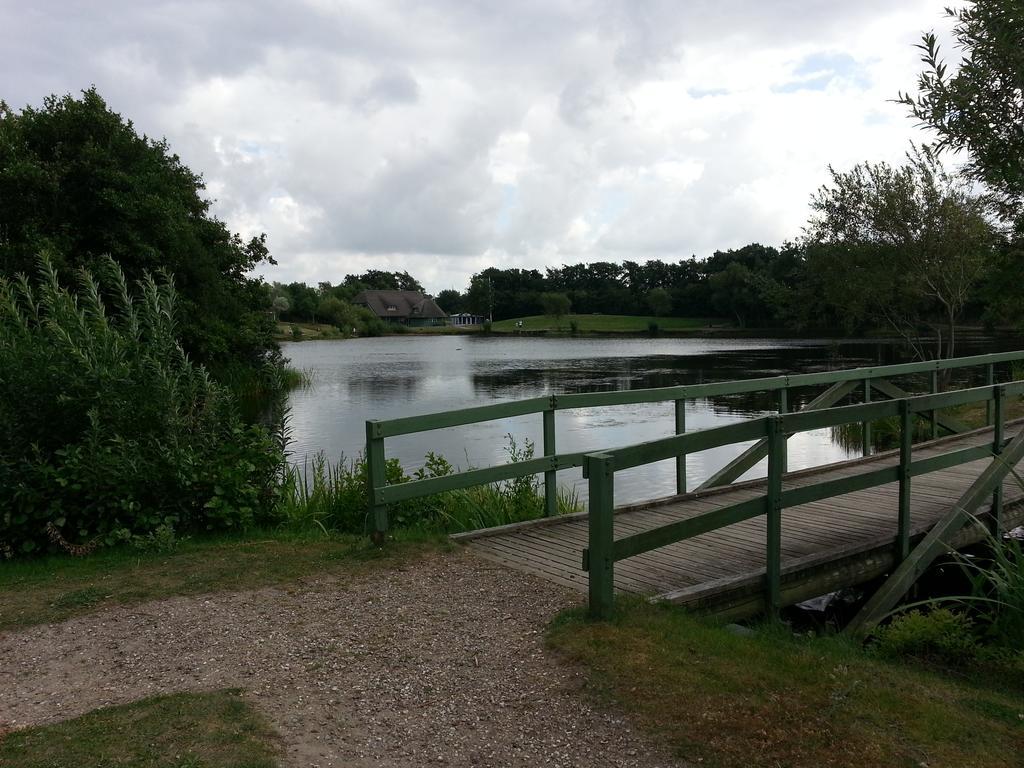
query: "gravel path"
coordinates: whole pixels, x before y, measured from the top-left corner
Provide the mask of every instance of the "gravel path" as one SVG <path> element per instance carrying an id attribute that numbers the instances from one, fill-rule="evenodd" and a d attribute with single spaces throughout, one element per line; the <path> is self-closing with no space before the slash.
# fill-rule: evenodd
<path id="1" fill-rule="evenodd" d="M 111 609 L 66 622 L 0 635 L 0 730 L 66 719 L 102 706 L 124 703 L 154 694 L 241 686 L 282 735 L 285 766 L 386 766 L 665 766 L 678 765 L 618 713 L 604 710 L 588 700 L 581 671 L 553 657 L 543 646 L 543 631 L 553 614 L 579 601 L 579 595 L 458 551 L 430 557 L 411 566 L 377 571 L 342 584 L 327 579 L 288 587 L 164 600 L 130 608 Z"/>

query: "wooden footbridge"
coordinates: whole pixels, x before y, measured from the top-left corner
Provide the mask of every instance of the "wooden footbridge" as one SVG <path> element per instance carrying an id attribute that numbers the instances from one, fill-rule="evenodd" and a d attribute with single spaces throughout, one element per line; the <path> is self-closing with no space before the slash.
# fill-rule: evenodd
<path id="1" fill-rule="evenodd" d="M 544 472 L 547 518 L 453 536 L 486 558 L 588 592 L 592 615 L 604 618 L 612 609 L 614 592 L 633 593 L 726 617 L 748 616 L 891 574 L 854 622 L 855 628 L 866 628 L 890 610 L 936 556 L 1024 522 L 1024 489 L 1013 469 L 1024 456 L 1024 422 L 1006 419 L 1006 404 L 1024 393 L 1024 381 L 1004 381 L 1013 364 L 1024 361 L 1024 351 L 948 360 L 646 390 L 561 395 L 366 424 L 371 516 L 378 538 L 387 530 L 387 503 Z M 544 418 L 544 457 L 395 485 L 384 483 L 385 437 L 540 412 Z M 558 454 L 555 449 L 555 412 L 563 409 L 660 401 L 674 401 L 676 436 L 587 454 Z M 798 432 L 860 423 L 864 458 L 793 472 L 786 471 L 787 438 Z M 691 432 L 684 430 L 687 400 L 756 391 L 774 392 L 778 399 L 778 412 L 735 424 Z M 613 479 L 617 471 L 675 458 L 677 495 L 616 509 Z M 687 490 L 685 455 L 722 446 L 754 442 L 741 455 L 693 491 Z M 590 486 L 587 512 L 556 516 L 556 472 L 581 465 Z M 890 418 L 899 421 L 900 449 L 870 456 L 871 422 Z M 939 381 L 945 372 L 981 367 L 985 385 L 940 392 Z M 970 430 L 949 415 L 949 409 L 983 403 L 988 427 Z M 828 385 L 799 412 L 788 408 L 792 389 Z M 769 472 L 764 480 L 732 482 L 767 455 Z"/>

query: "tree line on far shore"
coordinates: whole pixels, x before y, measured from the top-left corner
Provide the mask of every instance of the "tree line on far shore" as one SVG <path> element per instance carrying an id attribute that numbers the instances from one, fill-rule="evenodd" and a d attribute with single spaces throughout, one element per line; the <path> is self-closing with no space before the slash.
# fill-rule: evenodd
<path id="1" fill-rule="evenodd" d="M 1019 278 L 1024 261 L 1017 219 L 998 215 L 1008 203 L 976 188 L 971 178 L 946 171 L 932 148 L 912 146 L 903 165 L 863 163 L 846 172 L 830 169 L 831 181 L 811 196 L 809 220 L 801 236 L 778 247 L 754 243 L 696 259 L 577 263 L 544 270 L 491 267 L 473 275 L 466 290 L 445 289 L 435 299 L 447 313 L 468 312 L 499 320 L 535 315 L 602 314 L 724 318 L 742 328 L 783 329 L 796 332 L 827 331 L 857 334 L 880 330 L 898 334 L 920 357 L 955 354 L 956 326 L 968 322 L 989 328 L 1019 325 L 1024 286 Z M 337 286 L 323 281 L 315 288 L 299 283 L 272 286 L 281 320 L 325 322 L 354 327 L 368 320 L 347 304 L 360 289 L 423 290 L 419 282 L 407 273 L 373 271 L 347 277 Z"/>

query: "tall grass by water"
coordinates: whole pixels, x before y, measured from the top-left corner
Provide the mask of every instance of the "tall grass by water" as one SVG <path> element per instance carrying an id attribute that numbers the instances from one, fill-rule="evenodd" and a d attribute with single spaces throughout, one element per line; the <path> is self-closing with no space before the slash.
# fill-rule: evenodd
<path id="1" fill-rule="evenodd" d="M 545 511 L 543 490 L 537 476 L 528 476 L 491 484 L 446 492 L 389 505 L 389 522 L 392 527 L 447 532 L 458 532 L 509 524 L 542 517 Z M 368 472 L 363 456 L 332 462 L 321 452 L 299 465 L 291 467 L 286 476 L 281 512 L 284 525 L 300 528 L 319 528 L 325 532 L 362 533 L 368 531 Z M 445 458 L 433 453 L 428 453 L 423 467 L 408 475 L 396 458 L 386 461 L 386 478 L 389 485 L 450 475 L 459 470 Z M 510 462 L 526 461 L 534 456 L 534 445 L 527 440 L 520 446 L 511 435 L 506 435 L 506 453 Z M 580 511 L 581 506 L 576 492 L 560 489 L 558 497 L 558 514 Z"/>

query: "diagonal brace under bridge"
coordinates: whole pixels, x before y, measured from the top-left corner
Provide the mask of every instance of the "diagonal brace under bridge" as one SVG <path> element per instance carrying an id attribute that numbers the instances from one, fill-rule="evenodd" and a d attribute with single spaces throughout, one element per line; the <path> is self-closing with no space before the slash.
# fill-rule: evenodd
<path id="1" fill-rule="evenodd" d="M 949 539 L 969 522 L 976 522 L 974 514 L 1002 483 L 1014 466 L 1024 458 L 1024 430 L 1009 442 L 1001 453 L 994 456 L 991 463 L 957 501 L 949 512 L 936 523 L 921 542 L 910 553 L 868 601 L 847 627 L 847 632 L 854 634 L 864 634 L 888 615 L 910 588 L 938 556 L 949 550 Z"/>
<path id="2" fill-rule="evenodd" d="M 697 487 L 697 491 L 729 485 L 740 477 L 768 455 L 768 442 L 763 438 L 744 451 Z M 861 385 L 856 381 L 837 382 L 805 406 L 802 410 L 807 411 L 832 407 Z M 874 379 L 870 382 L 872 388 L 892 399 L 901 399 L 911 396 L 906 391 L 886 379 Z M 937 412 L 934 417 L 937 425 L 942 427 L 952 434 L 958 434 L 968 431 L 967 427 L 958 420 Z"/>

